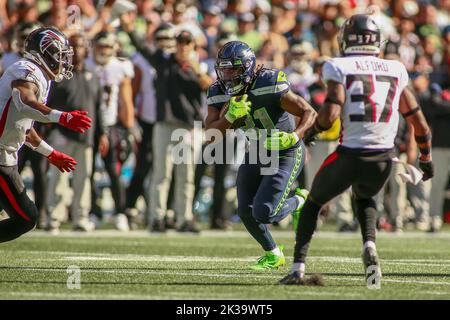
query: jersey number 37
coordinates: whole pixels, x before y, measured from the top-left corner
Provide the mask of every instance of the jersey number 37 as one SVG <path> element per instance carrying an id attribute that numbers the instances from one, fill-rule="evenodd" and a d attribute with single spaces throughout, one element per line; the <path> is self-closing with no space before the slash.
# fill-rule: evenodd
<path id="1" fill-rule="evenodd" d="M 362 93 L 357 93 L 353 94 L 352 91 L 357 91 L 354 89 L 350 90 L 350 98 L 352 103 L 363 103 L 364 107 L 364 114 L 350 114 L 350 121 L 355 122 L 377 122 L 377 111 L 377 107 L 381 107 L 382 111 L 380 116 L 378 122 L 389 122 L 392 114 L 392 104 L 397 90 L 398 82 L 398 78 L 389 76 L 379 75 L 374 76 L 372 75 L 363 75 L 360 74 L 356 75 L 348 75 L 346 78 L 346 89 L 349 90 L 355 82 L 362 82 Z M 385 99 L 383 99 L 384 96 L 378 92 L 383 86 L 388 88 Z"/>

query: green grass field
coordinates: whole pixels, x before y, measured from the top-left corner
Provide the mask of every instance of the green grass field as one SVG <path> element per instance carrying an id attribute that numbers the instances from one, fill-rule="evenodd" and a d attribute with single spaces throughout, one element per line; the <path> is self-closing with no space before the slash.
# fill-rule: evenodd
<path id="1" fill-rule="evenodd" d="M 380 290 L 369 290 L 365 285 L 360 254 L 360 234 L 339 234 L 332 232 L 320 232 L 315 236 L 310 252 L 307 271 L 323 273 L 326 287 L 288 287 L 275 284 L 290 268 L 293 243 L 293 233 L 288 231 L 274 231 L 278 242 L 286 245 L 287 265 L 279 270 L 267 272 L 249 271 L 248 266 L 262 252 L 245 231 L 221 232 L 204 232 L 199 236 L 170 233 L 165 235 L 150 235 L 142 230 L 125 235 L 106 230 L 88 235 L 74 233 L 67 231 L 58 236 L 51 236 L 38 230 L 15 241 L 0 245 L 0 299 L 7 299 L 450 299 L 450 232 L 445 232 L 435 235 L 408 232 L 401 235 L 379 234 L 378 248 L 382 263 L 383 278 Z M 81 269 L 81 289 L 72 291 L 67 288 L 67 268 L 74 265 Z"/>

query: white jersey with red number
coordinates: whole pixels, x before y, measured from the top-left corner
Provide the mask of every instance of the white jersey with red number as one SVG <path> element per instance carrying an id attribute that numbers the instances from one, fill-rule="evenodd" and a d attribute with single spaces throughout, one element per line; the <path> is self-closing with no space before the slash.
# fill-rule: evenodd
<path id="1" fill-rule="evenodd" d="M 400 95 L 408 83 L 408 75 L 406 69 L 402 63 L 394 60 L 386 60 L 371 56 L 352 56 L 348 57 L 334 58 L 324 64 L 322 72 L 324 82 L 333 81 L 343 84 L 346 90 L 346 100 L 341 113 L 341 145 L 351 148 L 378 149 L 389 149 L 394 147 L 394 139 L 397 132 L 399 117 L 399 103 Z"/>
<path id="2" fill-rule="evenodd" d="M 132 63 L 127 59 L 112 57 L 107 64 L 103 65 L 96 64 L 93 59 L 89 59 L 86 61 L 86 65 L 89 70 L 95 73 L 99 77 L 103 92 L 101 108 L 103 123 L 104 126 L 112 126 L 116 124 L 118 120 L 119 96 L 120 85 L 126 77 L 133 78 L 134 76 L 134 71 Z"/>
<path id="3" fill-rule="evenodd" d="M 0 79 L 0 165 L 7 166 L 13 166 L 17 164 L 17 151 L 21 148 L 25 141 L 26 135 L 33 125 L 33 120 L 23 115 L 15 105 L 12 99 L 12 92 L 11 83 L 15 80 L 22 80 L 34 83 L 38 87 L 37 100 L 42 103 L 46 104 L 51 82 L 45 76 L 42 70 L 35 64 L 28 60 L 23 59 L 9 66 Z"/>

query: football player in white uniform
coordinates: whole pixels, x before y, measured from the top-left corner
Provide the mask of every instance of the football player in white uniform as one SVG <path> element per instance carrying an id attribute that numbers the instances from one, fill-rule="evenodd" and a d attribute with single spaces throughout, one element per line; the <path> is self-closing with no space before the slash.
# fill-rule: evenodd
<path id="1" fill-rule="evenodd" d="M 98 76 L 103 90 L 103 97 L 101 107 L 102 117 L 106 135 L 109 140 L 109 148 L 107 153 L 102 155 L 103 161 L 111 182 L 111 190 L 115 204 L 116 213 L 115 220 L 115 225 L 118 230 L 127 231 L 129 227 L 127 216 L 125 214 L 125 188 L 120 178 L 120 174 L 117 169 L 117 165 L 119 160 L 118 148 L 121 128 L 129 129 L 133 127 L 134 123 L 134 109 L 131 80 L 134 76 L 134 68 L 132 64 L 129 60 L 116 57 L 118 40 L 113 32 L 103 31 L 95 36 L 93 58 L 87 60 L 86 66 Z M 94 200 L 98 198 L 94 193 L 92 207 L 94 212 L 101 213 Z M 95 193 L 95 187 L 91 188 Z"/>
<path id="2" fill-rule="evenodd" d="M 24 58 L 10 66 L 0 79 L 0 205 L 10 217 L 0 222 L 0 242 L 12 240 L 35 227 L 38 216 L 38 212 L 35 205 L 28 197 L 21 177 L 17 168 L 17 152 L 24 144 L 48 158 L 50 162 L 62 171 L 70 172 L 75 169 L 76 161 L 69 156 L 55 150 L 39 137 L 32 127 L 34 121 L 45 123 L 57 123 L 75 131 L 83 133 L 91 127 L 91 119 L 83 111 L 63 112 L 49 108 L 45 104 L 52 79 L 58 82 L 71 77 L 72 62 L 72 50 L 66 38 L 59 30 L 52 28 L 38 28 L 26 38 Z"/>
<path id="3" fill-rule="evenodd" d="M 342 124 L 340 143 L 336 151 L 326 158 L 314 179 L 310 193 L 301 213 L 297 232 L 293 266 L 289 274 L 281 280 L 279 284 L 300 284 L 309 283 L 304 278 L 306 257 L 310 241 L 316 226 L 318 214 L 322 206 L 351 186 L 356 205 L 356 214 L 360 224 L 363 240 L 363 261 L 368 281 L 382 278 L 375 244 L 376 222 L 377 211 L 373 197 L 381 190 L 390 174 L 392 165 L 392 154 L 400 113 L 413 128 L 420 152 L 420 167 L 423 172 L 423 181 L 433 177 L 433 165 L 431 161 L 431 133 L 423 114 L 413 95 L 407 87 L 408 75 L 405 66 L 400 62 L 378 58 L 381 42 L 379 28 L 370 16 L 361 14 L 352 16 L 343 25 L 339 38 L 342 57 L 332 59 L 326 62 L 323 68 L 323 79 L 327 84 L 327 97 L 314 125 L 305 135 L 305 142 L 312 141 L 317 133 L 329 129 L 339 116 Z"/>

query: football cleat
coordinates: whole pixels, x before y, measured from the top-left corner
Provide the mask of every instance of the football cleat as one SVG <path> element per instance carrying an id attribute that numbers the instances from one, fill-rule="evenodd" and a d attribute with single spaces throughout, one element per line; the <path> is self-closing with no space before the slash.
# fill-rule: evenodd
<path id="1" fill-rule="evenodd" d="M 284 246 L 280 244 L 279 248 L 281 252 L 281 255 L 277 255 L 270 251 L 266 252 L 265 255 L 261 256 L 254 265 L 251 266 L 251 269 L 256 270 L 265 270 L 276 269 L 284 265 L 286 261 L 283 252 Z"/>
<path id="2" fill-rule="evenodd" d="M 297 232 L 299 219 L 301 211 L 304 205 L 304 202 L 302 205 L 295 210 L 292 212 L 293 220 L 294 231 Z M 307 198 L 309 194 L 309 191 L 305 189 L 302 189 L 298 188 L 295 190 L 295 194 L 300 197 L 304 199 L 306 201 Z"/>
<path id="3" fill-rule="evenodd" d="M 381 279 L 382 273 L 381 275 L 381 270 L 378 255 L 376 249 L 375 249 L 371 247 L 368 247 L 364 249 L 362 256 L 363 263 L 365 269 L 364 269 L 368 286 L 373 285 L 372 280 Z M 375 279 L 372 278 L 375 273 Z"/>
<path id="4" fill-rule="evenodd" d="M 279 281 L 278 283 L 281 285 L 303 285 L 304 283 L 303 277 L 299 271 L 295 271 L 290 273 L 280 280 Z"/>

